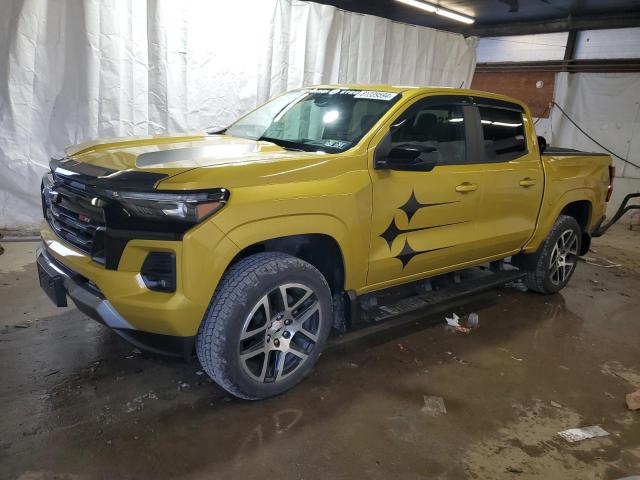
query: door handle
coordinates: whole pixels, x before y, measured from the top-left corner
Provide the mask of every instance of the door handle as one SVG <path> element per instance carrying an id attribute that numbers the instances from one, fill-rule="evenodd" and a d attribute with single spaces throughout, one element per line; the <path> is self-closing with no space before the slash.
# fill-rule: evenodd
<path id="1" fill-rule="evenodd" d="M 471 183 L 467 182 L 463 182 L 463 183 L 455 187 L 455 191 L 462 193 L 470 192 L 474 191 L 478 189 L 478 185 L 476 184 Z"/>
<path id="2" fill-rule="evenodd" d="M 519 182 L 519 185 L 523 187 L 527 187 L 534 186 L 536 183 L 535 179 L 534 179 L 527 177 L 526 177 Z"/>

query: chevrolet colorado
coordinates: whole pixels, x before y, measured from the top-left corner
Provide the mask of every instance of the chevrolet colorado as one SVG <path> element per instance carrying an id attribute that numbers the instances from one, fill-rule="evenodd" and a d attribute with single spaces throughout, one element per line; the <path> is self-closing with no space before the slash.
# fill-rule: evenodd
<path id="1" fill-rule="evenodd" d="M 229 392 L 242 398 L 257 399 L 279 394 L 297 384 L 317 362 L 332 328 L 345 331 L 362 310 L 358 302 L 384 291 L 409 292 L 421 284 L 425 295 L 437 295 L 443 285 L 429 281 L 482 265 L 498 265 L 509 276 L 515 271 L 532 291 L 549 294 L 564 288 L 575 270 L 578 256 L 588 251 L 591 236 L 603 220 L 614 174 L 609 156 L 548 147 L 536 135 L 528 107 L 515 99 L 472 90 L 355 85 L 333 85 L 304 88 L 283 94 L 251 112 L 223 130 L 168 136 L 152 136 L 95 141 L 69 148 L 61 158 L 53 158 L 41 186 L 43 214 L 47 222 L 37 260 L 41 286 L 58 306 L 66 306 L 68 296 L 82 312 L 106 325 L 136 345 L 155 351 L 191 354 L 195 351 L 205 372 Z"/>

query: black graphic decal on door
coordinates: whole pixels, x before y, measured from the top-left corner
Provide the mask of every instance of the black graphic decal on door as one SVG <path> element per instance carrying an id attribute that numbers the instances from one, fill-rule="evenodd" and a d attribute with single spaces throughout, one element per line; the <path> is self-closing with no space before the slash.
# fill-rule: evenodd
<path id="1" fill-rule="evenodd" d="M 401 260 L 403 269 L 404 269 L 411 259 L 418 255 L 425 253 L 446 249 L 451 247 L 443 247 L 431 249 L 423 250 L 416 251 L 411 247 L 407 238 L 405 238 L 405 243 L 403 248 L 394 258 Z"/>
<path id="2" fill-rule="evenodd" d="M 458 201 L 452 202 L 426 203 L 422 203 L 418 201 L 415 195 L 415 191 L 412 191 L 411 195 L 405 204 L 398 208 L 407 214 L 408 222 L 410 222 L 414 215 L 418 211 L 423 208 L 454 203 Z"/>
<path id="3" fill-rule="evenodd" d="M 397 225 L 395 212 L 389 226 L 386 230 L 378 235 L 386 241 L 390 250 L 396 238 L 404 234 L 458 224 L 467 222 L 465 221 L 422 227 L 408 228 L 403 229 Z M 425 203 L 420 203 L 417 199 L 413 190 L 407 202 L 397 209 L 406 214 L 409 224 L 413 217 L 420 209 L 455 203 L 459 203 L 457 201 L 451 202 Z M 405 237 L 403 249 L 394 257 L 400 260 L 404 269 L 411 259 L 417 255 L 451 247 L 444 247 L 422 250 L 414 250 L 411 246 L 407 237 Z"/>

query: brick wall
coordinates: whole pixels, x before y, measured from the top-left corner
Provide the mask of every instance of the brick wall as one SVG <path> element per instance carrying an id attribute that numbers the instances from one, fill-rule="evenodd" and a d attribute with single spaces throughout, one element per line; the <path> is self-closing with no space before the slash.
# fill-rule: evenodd
<path id="1" fill-rule="evenodd" d="M 475 72 L 471 87 L 473 89 L 485 91 L 507 95 L 523 101 L 528 104 L 534 117 L 548 117 L 548 105 L 553 100 L 555 72 Z M 537 88 L 536 84 L 540 79 L 543 83 L 542 88 Z"/>

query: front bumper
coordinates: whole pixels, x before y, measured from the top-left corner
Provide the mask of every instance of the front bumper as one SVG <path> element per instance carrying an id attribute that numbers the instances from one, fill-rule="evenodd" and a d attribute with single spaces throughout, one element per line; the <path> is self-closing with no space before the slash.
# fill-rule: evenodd
<path id="1" fill-rule="evenodd" d="M 111 328 L 119 335 L 137 347 L 156 353 L 178 356 L 190 356 L 193 352 L 195 340 L 194 336 L 181 337 L 140 331 L 122 317 L 114 307 L 104 296 L 97 286 L 86 278 L 66 267 L 47 252 L 43 245 L 37 252 L 37 265 L 52 278 L 55 278 L 64 290 L 63 294 L 71 299 L 80 311 L 95 320 Z M 66 306 L 66 301 L 60 305 Z"/>

